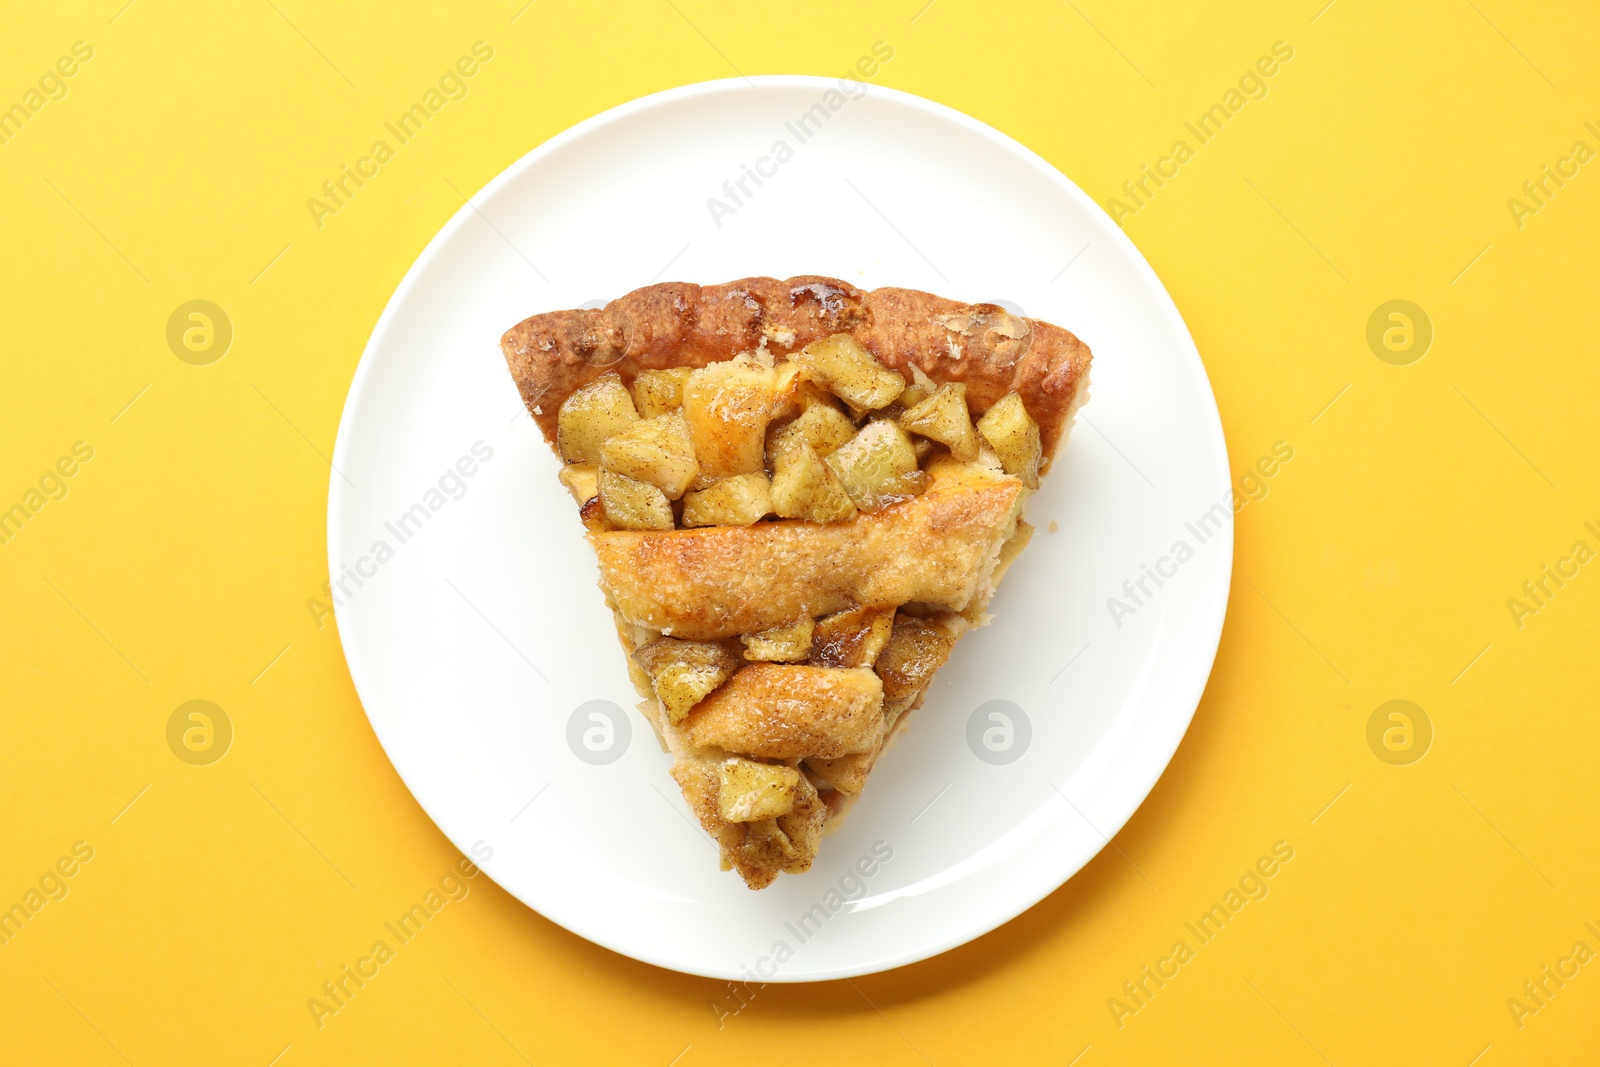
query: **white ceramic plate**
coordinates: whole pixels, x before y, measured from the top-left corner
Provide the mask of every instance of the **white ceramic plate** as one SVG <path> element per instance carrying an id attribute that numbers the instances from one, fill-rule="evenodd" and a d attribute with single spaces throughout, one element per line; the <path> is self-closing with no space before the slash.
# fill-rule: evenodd
<path id="1" fill-rule="evenodd" d="M 1140 253 L 1085 194 L 1031 151 L 968 116 L 902 92 L 789 76 L 710 82 L 657 94 L 594 117 L 529 153 L 472 198 L 420 255 L 379 320 L 355 375 L 337 438 L 329 507 L 330 572 L 344 583 L 336 617 L 351 673 L 376 734 L 413 794 L 450 839 L 507 890 L 551 920 L 614 951 L 667 968 L 714 977 L 800 982 L 864 974 L 923 959 L 982 935 L 1041 900 L 1097 853 L 1144 799 L 1185 733 L 1212 665 L 1227 602 L 1232 552 L 1229 469 L 1216 405 L 1195 347 L 1174 305 Z M 496 344 L 502 331 L 529 314 L 598 302 L 661 279 L 712 282 L 805 272 L 1002 303 L 1075 330 L 1093 349 L 1092 398 L 1026 515 L 1039 529 L 993 604 L 994 624 L 965 638 L 839 832 L 827 838 L 814 868 L 755 894 L 718 867 L 716 848 L 689 816 L 632 690 L 573 505 L 555 477 L 559 466 L 521 406 Z M 768 173 L 734 202 L 725 189 L 747 164 Z M 817 128 L 801 143 L 795 121 L 809 112 Z M 1144 565 L 1169 572 L 1157 587 Z"/>

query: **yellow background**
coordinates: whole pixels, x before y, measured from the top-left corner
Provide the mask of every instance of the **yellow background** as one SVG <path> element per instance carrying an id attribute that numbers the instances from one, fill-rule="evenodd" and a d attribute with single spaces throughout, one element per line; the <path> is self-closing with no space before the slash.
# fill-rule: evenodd
<path id="1" fill-rule="evenodd" d="M 79 439 L 96 454 L 1 552 L 0 907 L 19 899 L 78 840 L 96 855 L 0 953 L 0 1060 L 10 1063 L 626 1062 L 1045 1063 L 1520 1064 L 1592 1061 L 1600 1052 L 1600 965 L 1592 961 L 1519 1028 L 1505 1002 L 1600 923 L 1595 640 L 1600 567 L 1588 565 L 1519 629 L 1505 603 L 1600 521 L 1595 396 L 1600 163 L 1590 163 L 1519 229 L 1505 202 L 1600 121 L 1596 15 L 1584 5 L 1473 0 L 1247 3 L 1207 16 L 1199 4 L 899 2 L 834 5 L 663 0 L 633 4 L 192 2 L 9 5 L 0 34 L 0 104 L 10 104 L 79 39 L 95 56 L 0 152 L 0 507 L 10 507 Z M 403 272 L 461 201 L 526 151 L 582 119 L 651 91 L 737 73 L 841 72 L 879 38 L 896 50 L 876 80 L 957 107 L 1020 139 L 1104 203 L 1280 39 L 1295 57 L 1126 227 L 1187 316 L 1217 394 L 1236 474 L 1282 439 L 1296 454 L 1240 517 L 1231 608 L 1211 684 L 1171 768 L 1111 848 L 1045 902 L 994 934 L 921 965 L 847 982 L 761 989 L 740 1013 L 725 983 L 663 972 L 598 949 L 536 916 L 483 878 L 319 1031 L 304 1004 L 458 859 L 391 770 L 352 692 L 333 625 L 317 628 L 304 605 L 325 580 L 326 459 L 360 348 Z M 319 231 L 304 201 L 477 39 L 496 49 L 470 88 Z M 1119 1030 L 1106 1004 L 1279 839 L 1296 855 L 1227 929 Z M 178 761 L 164 739 L 172 709 L 197 697 L 224 707 L 237 732 L 226 758 L 203 768 Z M 1409 367 L 1381 363 L 1364 341 L 1368 315 L 1397 297 L 1424 307 L 1436 332 L 1430 352 Z M 1415 701 L 1434 724 L 1432 750 L 1410 767 L 1382 763 L 1366 743 L 1367 717 L 1388 699 Z M 164 341 L 172 309 L 200 297 L 226 308 L 236 338 L 213 366 L 180 363 Z"/>

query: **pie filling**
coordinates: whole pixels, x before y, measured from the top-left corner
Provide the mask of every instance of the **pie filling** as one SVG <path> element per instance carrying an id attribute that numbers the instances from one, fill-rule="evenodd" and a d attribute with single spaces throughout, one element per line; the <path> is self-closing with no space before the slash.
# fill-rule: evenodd
<path id="1" fill-rule="evenodd" d="M 608 373 L 569 395 L 560 407 L 556 443 L 565 464 L 560 477 L 579 504 L 644 711 L 674 759 L 673 775 L 724 858 L 754 889 L 810 866 L 820 840 L 860 793 L 870 769 L 966 629 L 979 624 L 1000 577 L 1032 533 L 1020 512 L 1038 480 L 1042 456 L 1040 428 L 1013 391 L 973 418 L 963 382 L 935 383 L 913 364 L 911 383 L 843 332 L 780 357 L 761 348 L 706 366 L 642 370 L 629 382 Z"/>

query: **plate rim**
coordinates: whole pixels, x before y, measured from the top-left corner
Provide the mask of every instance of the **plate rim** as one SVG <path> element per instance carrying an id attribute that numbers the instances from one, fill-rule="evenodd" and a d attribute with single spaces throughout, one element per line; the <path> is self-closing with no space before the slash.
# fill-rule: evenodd
<path id="1" fill-rule="evenodd" d="M 838 79 L 812 74 L 768 74 L 715 79 L 675 86 L 629 100 L 585 118 L 529 149 L 469 196 L 424 246 L 395 288 L 374 325 L 352 375 L 341 413 L 330 466 L 327 520 L 327 557 L 330 575 L 339 571 L 337 517 L 347 502 L 338 468 L 351 446 L 353 415 L 371 388 L 379 351 L 387 344 L 397 316 L 440 253 L 479 212 L 475 202 L 490 197 L 572 142 L 641 111 L 680 104 L 698 97 L 779 88 L 832 88 Z M 1105 840 L 1091 852 L 1058 865 L 1037 894 L 1023 894 L 1022 905 L 981 912 L 977 922 L 958 923 L 954 933 L 905 951 L 864 962 L 775 975 L 764 981 L 787 984 L 834 980 L 884 972 L 936 957 L 977 939 L 1014 920 L 1067 883 L 1105 849 L 1148 798 L 1187 735 L 1214 669 L 1231 597 L 1235 542 L 1235 513 L 1230 506 L 1225 524 L 1227 552 L 1213 578 L 1221 591 L 1203 595 L 1198 610 L 1204 617 L 1210 597 L 1209 616 L 1190 632 L 1203 663 L 1182 699 L 1182 727 L 1150 751 L 1149 774 L 1134 787 L 1124 784 L 1116 817 L 1092 828 Z M 890 86 L 861 82 L 868 92 L 952 122 L 1016 155 L 1080 205 L 1101 234 L 1130 254 L 1130 262 L 1164 304 L 1162 312 L 1176 329 L 1184 363 L 1202 388 L 1201 423 L 1233 495 L 1232 470 L 1215 391 L 1192 334 L 1170 293 L 1138 247 L 1070 177 L 1019 140 L 954 107 Z M 489 858 L 477 866 L 521 905 L 584 939 L 619 955 L 678 973 L 718 979 L 745 980 L 748 976 L 734 967 L 702 966 L 631 945 L 583 915 L 549 914 L 494 878 Z M 364 714 L 390 764 L 413 799 L 453 847 L 467 854 L 461 843 L 419 793 L 396 760 L 385 732 L 368 709 L 361 678 L 373 669 L 346 641 L 340 609 L 334 608 L 335 626 L 346 668 Z"/>

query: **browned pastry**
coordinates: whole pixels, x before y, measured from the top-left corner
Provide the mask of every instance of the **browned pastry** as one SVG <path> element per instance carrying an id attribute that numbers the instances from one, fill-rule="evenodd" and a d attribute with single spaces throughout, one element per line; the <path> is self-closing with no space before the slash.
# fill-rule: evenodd
<path id="1" fill-rule="evenodd" d="M 898 605 L 913 602 L 948 611 L 963 610 L 977 597 L 984 559 L 996 551 L 1000 534 L 1013 522 L 1026 491 L 1018 481 L 971 465 L 949 464 L 934 474 L 932 487 L 898 506 L 862 515 L 852 523 L 819 525 L 793 521 L 685 530 L 591 532 L 588 537 L 599 558 L 602 580 L 614 607 L 627 622 L 686 639 L 711 640 L 765 631 L 802 617 L 816 618 L 857 605 Z"/>
<path id="2" fill-rule="evenodd" d="M 610 370 L 630 384 L 641 369 L 697 367 L 765 346 L 775 352 L 796 350 L 835 333 L 849 333 L 886 366 L 904 372 L 913 363 L 936 382 L 965 382 L 971 412 L 980 415 L 1007 393 L 1016 391 L 1041 429 L 1046 471 L 1088 374 L 1091 351 L 1069 331 L 1043 321 L 1015 316 L 995 305 L 962 303 L 917 290 L 890 288 L 862 291 L 842 281 L 817 275 L 787 279 L 752 278 L 714 286 L 667 282 L 636 290 L 598 309 L 550 312 L 525 319 L 502 335 L 501 346 L 524 401 L 551 445 L 555 443 L 557 411 L 567 396 Z"/>
<path id="3" fill-rule="evenodd" d="M 754 889 L 812 864 L 824 832 L 837 824 L 965 631 L 985 623 L 993 591 L 1032 533 L 1021 512 L 1087 396 L 1090 351 L 1067 330 L 990 305 L 968 305 L 906 288 L 863 291 L 835 279 L 806 276 L 782 281 L 761 277 L 715 286 L 668 282 L 635 291 L 598 310 L 557 311 L 530 317 L 504 333 L 501 349 L 524 401 L 563 465 L 560 478 L 579 506 L 633 680 L 690 808 L 721 848 L 723 863 Z"/>

